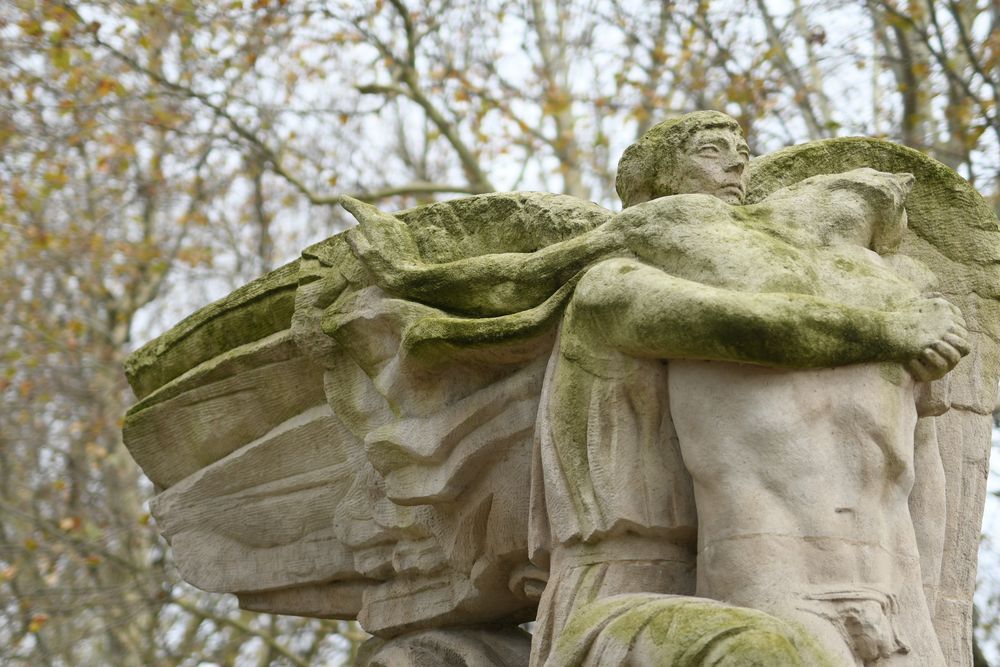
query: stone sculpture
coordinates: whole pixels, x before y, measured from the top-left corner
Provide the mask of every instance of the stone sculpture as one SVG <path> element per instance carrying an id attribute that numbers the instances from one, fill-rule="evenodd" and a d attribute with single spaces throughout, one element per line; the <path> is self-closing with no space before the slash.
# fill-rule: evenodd
<path id="1" fill-rule="evenodd" d="M 735 120 L 715 112 L 697 112 L 656 126 L 622 156 L 617 185 L 626 208 L 620 214 L 569 197 L 536 193 L 488 194 L 391 213 L 345 198 L 359 227 L 303 251 L 302 258 L 197 313 L 131 357 L 126 372 L 140 400 L 125 419 L 125 444 L 160 490 L 152 509 L 186 580 L 207 590 L 236 593 L 244 609 L 359 620 L 374 636 L 362 653 L 363 664 L 522 665 L 536 665 L 701 664 L 951 665 L 969 663 L 971 600 L 993 404 L 1000 368 L 1000 228 L 988 206 L 960 176 L 916 151 L 868 138 L 819 141 L 751 160 Z M 537 618 L 533 639 L 516 625 Z"/>

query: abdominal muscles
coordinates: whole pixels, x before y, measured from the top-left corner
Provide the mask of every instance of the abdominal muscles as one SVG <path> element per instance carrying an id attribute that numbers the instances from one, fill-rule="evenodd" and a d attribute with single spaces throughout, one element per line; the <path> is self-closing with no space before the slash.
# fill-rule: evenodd
<path id="1" fill-rule="evenodd" d="M 753 598 L 768 589 L 775 591 L 864 581 L 880 587 L 903 560 L 915 558 L 915 545 L 906 502 L 912 482 L 913 433 L 916 420 L 912 382 L 906 374 L 889 372 L 885 365 L 870 364 L 828 369 L 787 371 L 720 362 L 670 361 L 668 373 L 671 411 L 684 462 L 694 481 L 699 528 L 699 594 L 725 598 L 740 597 L 739 589 Z"/>

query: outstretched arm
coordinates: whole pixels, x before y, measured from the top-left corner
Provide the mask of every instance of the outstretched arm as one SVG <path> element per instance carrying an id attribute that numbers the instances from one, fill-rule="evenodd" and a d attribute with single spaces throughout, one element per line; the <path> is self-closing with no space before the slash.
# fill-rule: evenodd
<path id="1" fill-rule="evenodd" d="M 959 310 L 942 298 L 918 300 L 903 310 L 889 312 L 855 307 L 803 294 L 736 292 L 681 279 L 632 259 L 610 259 L 593 266 L 580 281 L 570 305 L 564 336 L 570 336 L 584 344 L 607 346 L 631 356 L 715 360 L 791 368 L 830 367 L 857 363 L 891 361 L 905 363 L 922 357 L 928 351 L 946 346 L 958 355 L 935 355 L 945 360 L 941 375 L 955 365 L 947 359 L 968 353 L 967 333 Z"/>
<path id="2" fill-rule="evenodd" d="M 613 234 L 601 227 L 531 253 L 492 253 L 440 264 L 429 264 L 422 261 L 406 224 L 395 217 L 363 202 L 345 197 L 343 206 L 356 217 L 359 223 L 346 237 L 355 254 L 372 272 L 378 285 L 393 293 L 434 306 L 485 316 L 503 315 L 528 309 L 538 305 L 587 265 L 621 247 L 621 241 L 614 241 Z"/>

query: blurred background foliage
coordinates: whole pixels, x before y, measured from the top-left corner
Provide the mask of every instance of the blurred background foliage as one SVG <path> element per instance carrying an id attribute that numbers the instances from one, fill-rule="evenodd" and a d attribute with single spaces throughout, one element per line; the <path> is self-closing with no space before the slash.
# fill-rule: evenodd
<path id="1" fill-rule="evenodd" d="M 612 184 L 620 151 L 652 124 L 673 114 L 701 108 L 723 109 L 739 119 L 755 154 L 823 137 L 864 134 L 906 143 L 957 169 L 998 207 L 1000 195 L 1000 6 L 993 0 L 376 0 L 372 2 L 298 0 L 29 2 L 7 0 L 0 7 L 0 663 L 14 665 L 299 665 L 348 663 L 364 635 L 355 624 L 244 613 L 227 597 L 203 594 L 180 581 L 144 507 L 153 490 L 121 446 L 121 415 L 133 399 L 121 372 L 124 356 L 196 308 L 295 256 L 301 247 L 346 228 L 336 197 L 347 193 L 391 210 L 439 198 L 496 190 L 533 189 L 568 193 L 618 208 Z M 1000 649 L 1000 564 L 987 534 L 979 600 L 979 643 L 988 657 Z"/>

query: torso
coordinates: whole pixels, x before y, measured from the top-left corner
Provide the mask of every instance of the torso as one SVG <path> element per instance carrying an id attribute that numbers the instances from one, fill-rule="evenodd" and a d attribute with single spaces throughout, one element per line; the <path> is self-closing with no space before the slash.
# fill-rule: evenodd
<path id="1" fill-rule="evenodd" d="M 917 560 L 916 548 L 906 502 L 913 479 L 913 436 L 916 419 L 912 380 L 900 369 L 889 364 L 868 364 L 829 369 L 785 371 L 718 362 L 676 361 L 669 363 L 669 394 L 684 463 L 693 477 L 699 523 L 699 594 L 726 600 L 740 596 L 738 588 L 748 586 L 783 589 L 866 582 L 874 586 L 887 586 L 901 560 Z"/>

